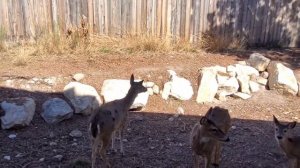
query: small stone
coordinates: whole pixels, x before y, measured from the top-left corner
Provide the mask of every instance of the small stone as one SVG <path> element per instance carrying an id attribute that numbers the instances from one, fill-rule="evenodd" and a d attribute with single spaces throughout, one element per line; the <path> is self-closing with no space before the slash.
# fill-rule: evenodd
<path id="1" fill-rule="evenodd" d="M 7 160 L 11 160 L 11 157 L 9 156 L 4 156 L 4 159 Z"/>
<path id="2" fill-rule="evenodd" d="M 55 85 L 57 80 L 57 78 L 55 77 L 47 77 L 49 78 L 45 78 L 43 81 L 47 84 L 51 86 Z"/>
<path id="3" fill-rule="evenodd" d="M 10 134 L 8 137 L 11 139 L 14 139 L 18 136 L 15 134 Z"/>
<path id="4" fill-rule="evenodd" d="M 154 85 L 152 89 L 153 89 L 153 93 L 155 94 L 159 94 L 160 92 L 159 86 L 158 85 Z"/>
<path id="5" fill-rule="evenodd" d="M 264 71 L 259 75 L 262 77 L 266 79 L 269 77 L 269 73 L 265 71 Z"/>
<path id="6" fill-rule="evenodd" d="M 50 142 L 50 146 L 54 146 L 58 144 L 55 142 Z"/>
<path id="7" fill-rule="evenodd" d="M 24 156 L 24 154 L 20 153 L 19 153 L 14 157 L 19 158 L 20 158 Z"/>
<path id="8" fill-rule="evenodd" d="M 235 94 L 234 92 L 233 97 L 237 98 L 241 98 L 245 100 L 251 98 L 251 95 L 245 93 L 239 92 L 236 93 Z"/>
<path id="9" fill-rule="evenodd" d="M 232 126 L 231 129 L 236 129 L 236 126 Z"/>
<path id="10" fill-rule="evenodd" d="M 54 138 L 54 136 L 55 136 L 53 132 L 50 132 L 49 136 L 50 138 Z"/>
<path id="11" fill-rule="evenodd" d="M 76 137 L 77 138 L 82 137 L 82 132 L 80 130 L 76 129 L 70 132 L 72 133 L 68 134 L 72 137 Z"/>
<path id="12" fill-rule="evenodd" d="M 238 61 L 238 64 L 243 65 L 247 65 L 246 61 Z"/>
<path id="13" fill-rule="evenodd" d="M 147 88 L 151 88 L 156 84 L 154 82 L 145 82 L 144 81 L 143 86 Z"/>
<path id="14" fill-rule="evenodd" d="M 184 115 L 185 112 L 183 108 L 182 107 L 178 107 L 177 109 L 177 113 L 181 115 Z"/>
<path id="15" fill-rule="evenodd" d="M 71 144 L 71 146 L 75 146 L 79 145 L 75 142 Z"/>
<path id="16" fill-rule="evenodd" d="M 174 122 L 174 117 L 170 117 L 168 120 L 172 122 L 173 120 Z"/>
<path id="17" fill-rule="evenodd" d="M 128 142 L 128 140 L 126 139 L 121 140 L 124 142 Z"/>
<path id="18" fill-rule="evenodd" d="M 60 161 L 64 158 L 63 157 L 62 155 L 57 155 L 53 157 L 59 161 Z"/>
<path id="19" fill-rule="evenodd" d="M 41 158 L 40 157 L 39 162 L 43 162 L 45 159 L 46 158 Z"/>
<path id="20" fill-rule="evenodd" d="M 155 147 L 151 146 L 150 148 L 151 150 L 155 149 Z"/>
<path id="21" fill-rule="evenodd" d="M 85 76 L 85 74 L 81 73 L 77 73 L 75 74 L 74 74 L 72 78 L 76 81 L 78 81 L 82 80 Z"/>

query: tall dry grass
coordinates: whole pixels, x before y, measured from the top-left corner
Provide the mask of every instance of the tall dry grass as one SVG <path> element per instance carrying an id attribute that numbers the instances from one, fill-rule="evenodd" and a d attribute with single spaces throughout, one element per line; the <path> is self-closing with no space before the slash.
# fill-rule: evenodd
<path id="1" fill-rule="evenodd" d="M 4 28 L 0 27 L 0 52 L 6 51 L 5 42 L 5 36 L 6 32 Z"/>

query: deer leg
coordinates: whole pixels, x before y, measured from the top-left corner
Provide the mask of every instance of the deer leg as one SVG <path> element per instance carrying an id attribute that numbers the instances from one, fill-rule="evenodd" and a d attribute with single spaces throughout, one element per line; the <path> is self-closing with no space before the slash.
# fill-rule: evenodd
<path id="1" fill-rule="evenodd" d="M 213 155 L 212 158 L 213 156 L 213 161 L 212 165 L 216 168 L 219 167 L 220 159 L 220 155 L 221 145 L 218 141 L 218 144 L 217 142 L 213 150 Z"/>
<path id="2" fill-rule="evenodd" d="M 205 158 L 205 168 L 210 168 L 211 161 L 211 157 L 209 156 Z"/>
<path id="3" fill-rule="evenodd" d="M 192 167 L 196 168 L 199 168 L 199 163 L 200 165 L 199 160 L 200 162 L 200 156 L 193 152 L 193 162 L 194 166 Z"/>
<path id="4" fill-rule="evenodd" d="M 110 168 L 111 166 L 106 156 L 106 152 L 107 148 L 109 145 L 109 143 L 111 139 L 111 134 L 109 135 L 103 136 L 102 139 L 102 143 L 100 151 L 100 155 L 106 166 L 107 167 L 109 167 Z"/>
<path id="5" fill-rule="evenodd" d="M 124 152 L 123 141 L 123 129 L 120 129 L 119 131 L 120 145 L 120 149 L 122 156 L 124 156 Z"/>
<path id="6" fill-rule="evenodd" d="M 98 148 L 100 141 L 100 139 L 98 135 L 94 140 L 93 138 L 91 143 L 92 145 L 92 157 L 91 155 L 92 159 L 92 168 L 95 168 L 96 160 L 96 159 Z"/>
<path id="7" fill-rule="evenodd" d="M 116 131 L 115 130 L 112 134 L 112 139 L 111 144 L 112 142 L 112 147 L 111 147 L 113 152 L 116 152 L 117 150 L 115 147 Z"/>

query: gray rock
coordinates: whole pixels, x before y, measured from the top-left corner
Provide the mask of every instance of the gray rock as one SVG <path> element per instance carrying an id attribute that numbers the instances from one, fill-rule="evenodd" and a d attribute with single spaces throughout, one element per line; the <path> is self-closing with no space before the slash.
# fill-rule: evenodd
<path id="1" fill-rule="evenodd" d="M 78 73 L 74 74 L 72 78 L 76 81 L 77 81 L 77 82 L 82 80 L 85 76 L 85 74 L 81 73 Z"/>
<path id="2" fill-rule="evenodd" d="M 130 82 L 129 80 L 115 79 L 109 79 L 104 81 L 101 90 L 101 94 L 104 98 L 104 101 L 107 102 L 111 102 L 111 101 L 124 98 L 127 94 L 130 87 Z M 149 93 L 147 92 L 142 92 L 144 93 L 139 93 L 135 99 L 130 109 L 137 109 L 145 107 L 148 101 L 149 95 Z"/>
<path id="3" fill-rule="evenodd" d="M 11 156 L 7 156 L 7 155 L 3 157 L 4 159 L 10 161 L 11 160 Z"/>
<path id="4" fill-rule="evenodd" d="M 253 67 L 259 71 L 265 71 L 267 68 L 270 62 L 270 59 L 269 59 L 265 57 L 261 54 L 257 53 L 253 53 L 253 55 L 252 53 L 247 61 L 247 64 Z"/>
<path id="5" fill-rule="evenodd" d="M 276 90 L 281 93 L 286 94 L 296 95 L 298 92 L 298 84 L 295 76 L 292 70 L 285 66 L 281 63 L 275 62 L 272 61 L 269 65 L 267 69 L 269 73 L 269 78 L 268 85 L 271 90 Z"/>
<path id="6" fill-rule="evenodd" d="M 62 161 L 63 157 L 63 155 L 57 155 L 53 157 L 59 161 Z"/>
<path id="7" fill-rule="evenodd" d="M 203 69 L 200 71 L 199 80 L 199 85 L 197 99 L 196 98 L 197 103 L 202 103 L 211 102 L 213 101 L 218 89 L 218 84 L 216 78 L 216 71 L 215 71 L 212 69 Z"/>
<path id="8" fill-rule="evenodd" d="M 234 98 L 240 98 L 245 100 L 251 98 L 251 95 L 245 93 L 239 92 L 235 93 L 232 95 Z"/>
<path id="9" fill-rule="evenodd" d="M 70 101 L 74 107 L 75 111 L 75 113 L 81 113 L 87 115 L 91 114 L 92 112 L 93 111 L 99 107 L 102 103 L 101 99 L 95 88 L 89 85 L 87 85 L 77 82 L 70 82 L 69 84 L 64 87 L 64 94 Z"/>
<path id="10" fill-rule="evenodd" d="M 69 106 L 67 102 L 60 98 L 54 98 L 48 100 L 42 105 L 43 111 L 42 111 L 41 115 L 46 122 L 49 123 L 57 123 L 63 121 L 63 120 L 71 118 L 73 114 L 73 111 L 71 107 Z"/>
<path id="11" fill-rule="evenodd" d="M 78 138 L 83 136 L 81 135 L 83 135 L 81 131 L 77 129 L 73 130 L 72 130 L 69 135 L 72 137 Z"/>
<path id="12" fill-rule="evenodd" d="M 23 98 L 19 98 L 9 99 L 1 103 L 1 108 L 5 111 L 5 115 L 1 117 L 1 125 L 3 129 L 7 129 L 15 127 L 24 126 L 28 126 L 30 123 L 34 115 L 36 106 L 35 101 L 31 98 L 25 97 L 21 97 Z"/>
<path id="13" fill-rule="evenodd" d="M 15 134 L 10 134 L 8 137 L 11 139 L 14 139 L 18 136 Z"/>

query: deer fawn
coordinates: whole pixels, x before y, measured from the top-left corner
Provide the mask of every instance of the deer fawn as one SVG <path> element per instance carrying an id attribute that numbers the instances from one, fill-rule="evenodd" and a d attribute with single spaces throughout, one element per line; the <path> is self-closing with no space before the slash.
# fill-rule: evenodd
<path id="1" fill-rule="evenodd" d="M 205 116 L 200 119 L 199 123 L 196 123 L 191 133 L 191 144 L 193 153 L 194 167 L 199 167 L 199 161 L 201 155 L 205 160 L 205 168 L 208 168 L 212 166 L 217 167 L 219 166 L 220 157 L 221 143 L 219 142 L 228 142 L 229 140 L 227 133 L 231 126 L 231 119 L 228 110 L 219 107 L 215 107 L 209 109 Z"/>
<path id="2" fill-rule="evenodd" d="M 91 117 L 89 129 L 92 136 L 92 167 L 95 168 L 97 150 L 99 144 L 101 143 L 100 155 L 106 166 L 110 167 L 109 161 L 106 157 L 106 150 L 109 144 L 110 140 L 112 140 L 112 144 L 113 146 L 115 132 L 119 131 L 120 141 L 120 150 L 123 156 L 124 154 L 123 143 L 122 139 L 123 135 L 123 129 L 126 123 L 128 112 L 135 99 L 139 93 L 146 92 L 147 90 L 143 85 L 143 81 L 138 82 L 134 82 L 134 77 L 135 76 L 131 75 L 130 82 L 130 88 L 127 94 L 124 98 L 112 101 L 101 105 L 97 111 Z"/>
<path id="3" fill-rule="evenodd" d="M 275 124 L 275 137 L 279 145 L 286 155 L 287 156 L 290 163 L 290 167 L 293 168 L 300 168 L 300 136 L 293 136 L 292 133 L 294 127 L 295 129 L 296 123 L 297 122 L 291 122 L 287 124 L 281 124 L 274 115 L 273 118 L 273 120 Z"/>

